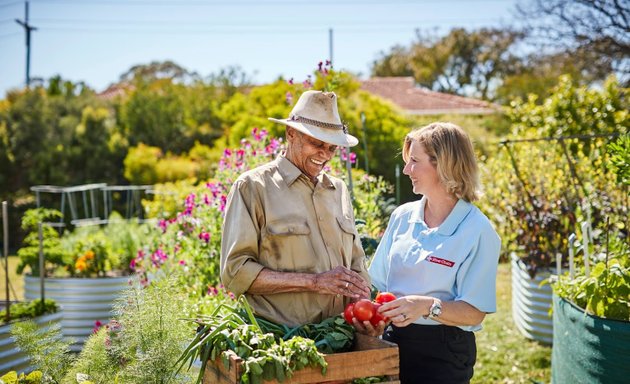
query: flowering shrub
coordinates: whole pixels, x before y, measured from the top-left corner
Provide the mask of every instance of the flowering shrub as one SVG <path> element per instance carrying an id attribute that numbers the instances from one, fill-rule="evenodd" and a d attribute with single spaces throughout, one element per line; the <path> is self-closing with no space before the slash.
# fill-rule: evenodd
<path id="1" fill-rule="evenodd" d="M 73 277 L 97 277 L 127 275 L 132 271 L 130 263 L 136 256 L 143 243 L 158 235 L 157 231 L 153 225 L 124 220 L 119 214 L 114 212 L 110 216 L 107 226 L 89 226 L 76 228 L 74 231 L 65 233 L 61 240 L 62 247 L 67 255 L 63 271 Z"/>
<path id="2" fill-rule="evenodd" d="M 142 276 L 142 280 L 146 285 L 151 277 L 176 269 L 184 269 L 183 282 L 199 295 L 206 295 L 208 288 L 219 283 L 219 268 L 221 229 L 226 202 L 230 187 L 241 173 L 272 160 L 278 156 L 283 149 L 283 139 L 270 137 L 265 130 L 254 128 L 249 139 L 242 140 L 240 148 L 232 149 L 225 149 L 213 178 L 200 186 L 189 187 L 179 211 L 171 217 L 162 217 L 158 219 L 158 227 L 161 234 L 153 243 L 146 243 L 131 262 L 130 267 Z M 383 221 L 388 213 L 384 209 L 386 204 L 382 194 L 390 189 L 382 179 L 366 175 L 362 172 L 353 169 L 353 176 L 355 200 L 354 204 L 356 217 L 363 220 L 362 231 L 366 236 L 379 237 L 383 229 Z M 341 153 L 330 161 L 325 171 L 346 181 L 348 176 L 344 159 L 345 153 Z M 165 212 L 160 207 L 161 202 L 170 206 L 172 195 L 164 193 L 156 196 L 150 205 L 152 213 Z M 182 194 L 181 190 L 173 190 L 174 195 Z M 351 163 L 356 157 L 349 153 Z"/>

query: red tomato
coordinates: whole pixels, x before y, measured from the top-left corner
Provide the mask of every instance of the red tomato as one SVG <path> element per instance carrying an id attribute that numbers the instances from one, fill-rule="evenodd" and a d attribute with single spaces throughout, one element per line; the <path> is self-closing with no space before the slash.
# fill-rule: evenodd
<path id="1" fill-rule="evenodd" d="M 353 325 L 353 311 L 354 303 L 349 303 L 345 308 L 344 313 L 343 315 L 345 320 L 348 324 Z"/>
<path id="2" fill-rule="evenodd" d="M 387 323 L 388 319 L 388 318 L 384 316 L 380 313 L 379 314 L 378 309 L 382 304 L 377 303 L 373 303 L 374 313 L 371 319 L 370 318 L 370 323 L 376 328 L 381 320 Z"/>
<path id="3" fill-rule="evenodd" d="M 353 313 L 354 317 L 361 321 L 368 321 L 371 319 L 375 312 L 373 304 L 370 300 L 362 299 L 354 304 Z"/>
<path id="4" fill-rule="evenodd" d="M 375 302 L 381 304 L 396 300 L 396 296 L 393 294 L 389 292 L 379 292 L 375 298 Z"/>

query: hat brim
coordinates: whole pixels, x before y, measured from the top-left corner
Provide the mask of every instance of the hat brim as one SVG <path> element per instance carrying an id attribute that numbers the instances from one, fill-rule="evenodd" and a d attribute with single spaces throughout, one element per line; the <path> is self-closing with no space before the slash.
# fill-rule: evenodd
<path id="1" fill-rule="evenodd" d="M 358 139 L 355 137 L 340 130 L 327 129 L 287 119 L 277 119 L 269 117 L 268 120 L 291 127 L 314 138 L 330 144 L 347 147 L 352 147 L 358 144 Z"/>

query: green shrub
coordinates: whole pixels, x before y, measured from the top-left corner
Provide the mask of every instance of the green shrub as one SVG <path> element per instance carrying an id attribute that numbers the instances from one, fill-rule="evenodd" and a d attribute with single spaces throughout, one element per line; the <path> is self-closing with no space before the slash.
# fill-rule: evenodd
<path id="1" fill-rule="evenodd" d="M 480 206 L 493 220 L 502 239 L 504 261 L 512 251 L 520 256 L 533 277 L 538 269 L 553 266 L 557 256 L 568 254 L 567 238 L 574 230 L 578 222 L 587 221 L 596 229 L 608 218 L 615 225 L 626 227 L 628 214 L 627 188 L 617 183 L 616 176 L 605 167 L 610 158 L 606 148 L 608 137 L 556 139 L 563 135 L 613 134 L 626 132 L 630 124 L 626 101 L 619 99 L 620 91 L 611 80 L 602 91 L 573 87 L 569 78 L 564 78 L 549 98 L 538 105 L 533 97 L 526 102 L 514 102 L 508 114 L 512 122 L 515 142 L 504 144 L 498 152 L 485 159 L 481 167 L 481 178 L 486 194 L 480 201 Z M 593 117 L 593 113 L 602 115 L 600 121 Z"/>
<path id="2" fill-rule="evenodd" d="M 44 223 L 55 221 L 63 217 L 62 213 L 56 210 L 40 208 L 27 210 L 22 218 L 22 229 L 28 233 L 23 241 L 23 247 L 19 249 L 17 253 L 20 259 L 16 272 L 19 274 L 23 273 L 26 267 L 29 267 L 32 275 L 38 276 L 40 274 L 39 263 L 39 238 L 38 231 L 39 223 L 43 223 L 42 228 L 42 246 L 45 263 L 45 272 L 67 264 L 69 255 L 61 248 L 60 235 L 57 229 Z"/>
<path id="3" fill-rule="evenodd" d="M 23 302 L 10 305 L 10 318 L 7 319 L 7 313 L 6 309 L 0 311 L 0 326 L 11 321 L 21 319 L 30 319 L 47 314 L 56 313 L 59 309 L 55 301 L 51 299 L 45 299 L 43 306 L 41 299 L 37 299 L 30 302 Z"/>
<path id="4" fill-rule="evenodd" d="M 75 377 L 79 374 L 87 375 L 88 379 L 97 383 L 118 383 L 133 384 L 158 383 L 166 384 L 191 382 L 193 373 L 183 372 L 175 376 L 175 363 L 183 351 L 186 344 L 194 334 L 194 328 L 190 322 L 184 322 L 179 320 L 192 316 L 190 309 L 194 306 L 188 295 L 188 287 L 180 284 L 180 278 L 175 274 L 163 274 L 146 287 L 138 279 L 126 290 L 116 302 L 114 308 L 114 319 L 89 338 L 77 360 L 66 374 L 63 383 L 74 384 Z"/>
<path id="5" fill-rule="evenodd" d="M 67 341 L 62 338 L 60 324 L 55 324 L 45 328 L 42 328 L 31 320 L 15 323 L 12 328 L 11 333 L 15 340 L 16 344 L 29 358 L 31 363 L 34 367 L 42 372 L 43 383 L 60 383 L 76 357 L 70 352 L 71 341 Z"/>

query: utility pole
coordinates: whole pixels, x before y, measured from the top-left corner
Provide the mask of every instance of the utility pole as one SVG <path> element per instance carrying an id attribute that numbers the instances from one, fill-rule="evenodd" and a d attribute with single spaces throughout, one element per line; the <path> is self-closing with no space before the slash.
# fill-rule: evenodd
<path id="1" fill-rule="evenodd" d="M 38 29 L 29 24 L 29 2 L 25 0 L 25 19 L 24 21 L 17 19 L 14 20 L 25 29 L 26 37 L 26 87 L 30 87 L 30 58 L 31 36 L 31 31 Z"/>
<path id="2" fill-rule="evenodd" d="M 333 29 L 331 28 L 329 28 L 329 57 L 330 67 L 333 68 Z"/>

